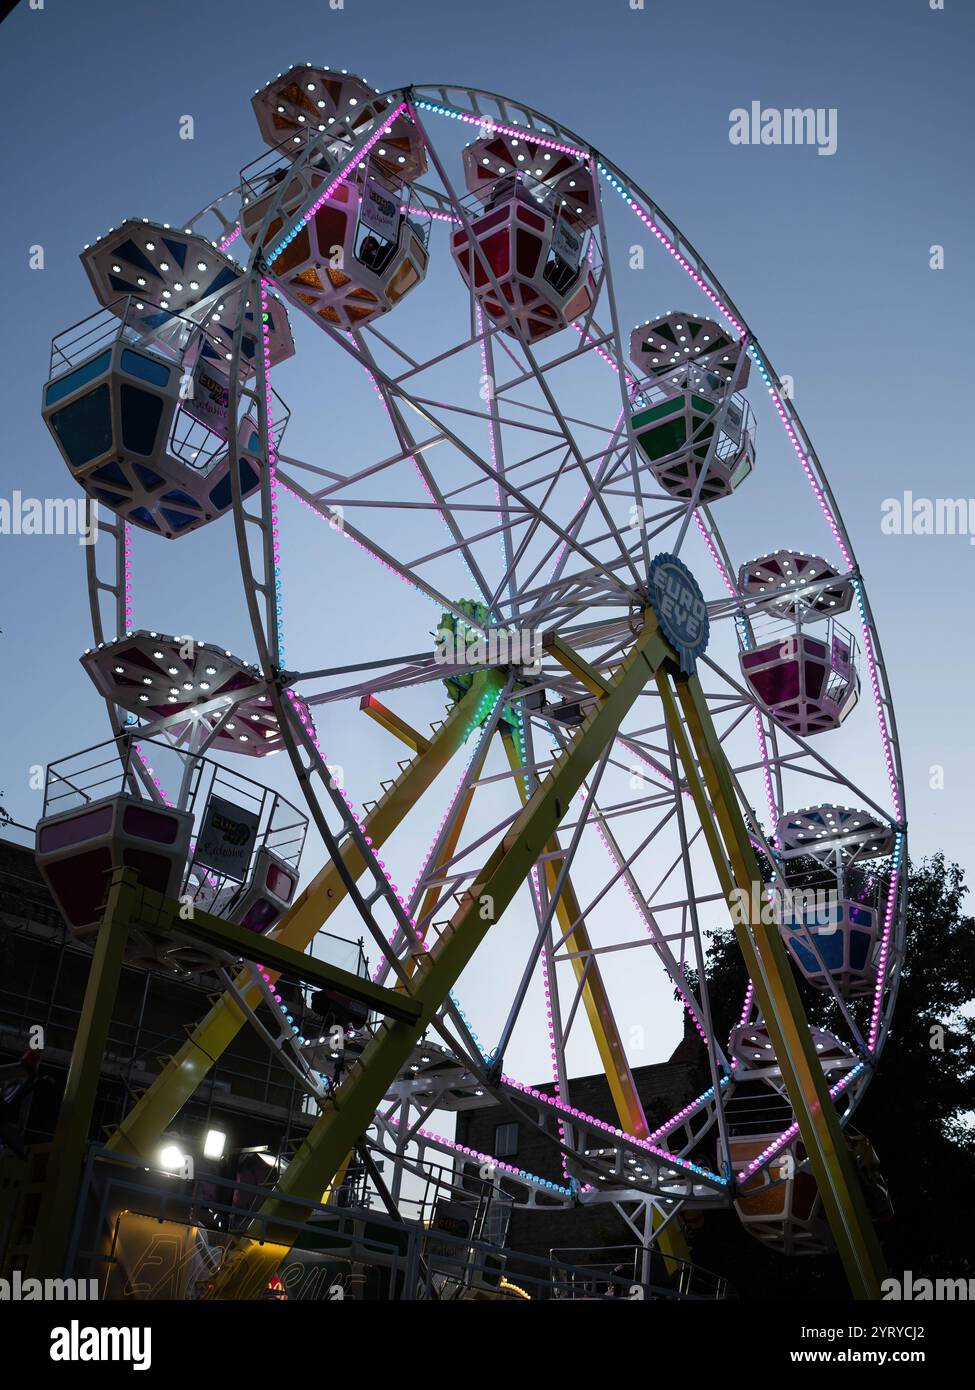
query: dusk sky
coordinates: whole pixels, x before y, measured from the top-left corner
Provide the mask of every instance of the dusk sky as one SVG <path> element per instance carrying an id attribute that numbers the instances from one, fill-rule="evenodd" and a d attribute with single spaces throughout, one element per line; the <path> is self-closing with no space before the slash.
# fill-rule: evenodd
<path id="1" fill-rule="evenodd" d="M 904 758 L 912 856 L 942 850 L 971 872 L 973 762 L 969 686 L 975 680 L 970 611 L 975 535 L 884 534 L 884 501 L 966 499 L 974 495 L 965 324 L 972 311 L 972 182 L 960 138 L 975 116 L 970 62 L 975 16 L 963 0 L 860 0 L 645 1 L 497 0 L 486 6 L 419 0 L 400 6 L 351 0 L 336 10 L 327 1 L 173 0 L 164 8 L 128 0 L 48 0 L 36 10 L 24 0 L 0 28 L 0 54 L 6 109 L 3 167 L 7 331 L 1 346 L 5 404 L 1 498 L 78 496 L 39 412 L 52 338 L 96 309 L 78 252 L 130 215 L 179 224 L 225 190 L 263 149 L 249 103 L 253 91 L 296 62 L 325 63 L 357 72 L 378 88 L 446 83 L 504 93 L 566 123 L 639 183 L 700 251 L 750 321 L 779 373 L 794 379 L 796 404 L 823 463 L 858 557 L 884 649 Z M 0 763 L 1 800 L 16 821 L 33 826 L 42 807 L 29 770 L 108 736 L 104 708 L 77 660 L 91 640 L 82 551 L 75 537 L 0 535 L 5 744 Z M 288 629 L 303 661 L 322 666 L 374 656 L 378 639 L 357 636 L 379 621 L 396 653 L 421 650 L 429 634 L 379 571 L 352 574 L 343 555 L 315 538 L 299 540 L 287 594 Z M 252 644 L 225 518 L 222 536 L 141 542 L 134 588 L 135 626 L 207 635 L 250 657 Z M 292 412 L 290 447 L 308 460 L 356 437 L 328 416 L 328 354 L 303 323 L 281 385 Z M 810 494 L 802 520 L 786 513 L 775 470 L 799 465 L 778 447 L 763 468 L 760 460 L 741 505 L 767 530 L 767 550 L 800 541 L 818 514 Z M 822 146 L 732 143 L 751 107 L 820 109 Z M 341 740 L 328 746 L 364 800 L 392 753 Z M 648 316 L 670 307 L 670 280 L 646 291 Z M 866 694 L 856 715 L 875 738 L 874 708 Z M 179 139 L 180 118 L 193 116 L 194 139 Z"/>

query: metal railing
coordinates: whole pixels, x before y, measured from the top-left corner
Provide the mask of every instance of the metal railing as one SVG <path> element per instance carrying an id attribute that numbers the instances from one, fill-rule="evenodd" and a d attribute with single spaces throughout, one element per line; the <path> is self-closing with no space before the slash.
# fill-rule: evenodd
<path id="1" fill-rule="evenodd" d="M 186 1030 L 205 1010 L 214 986 L 188 980 L 174 982 L 170 977 L 142 970 L 145 982 L 133 1004 L 133 1018 L 114 1017 L 107 1036 L 103 1077 L 119 1083 L 123 1089 L 145 1087 L 155 1079 L 161 1059 L 178 1050 L 186 1040 Z M 304 1094 L 270 1051 L 256 1046 L 251 1050 L 231 1044 L 212 1068 L 199 1093 L 202 1104 L 245 1111 L 254 1102 L 259 1107 L 271 1107 L 281 1116 L 316 1118 L 317 1110 L 303 1107 Z M 40 1024 L 44 1031 L 47 1064 L 62 1069 L 67 1067 L 80 1020 L 80 1006 L 31 983 L 15 992 L 0 985 L 0 1050 L 13 1056 L 23 1052 L 30 1028 Z M 289 1008 L 302 1026 L 313 1027 L 313 1016 L 297 988 L 284 981 L 277 986 L 289 991 Z M 146 1023 L 145 1014 L 150 1008 L 158 1016 L 163 993 L 173 1025 L 167 1031 Z M 58 953 L 83 954 L 68 938 L 50 947 Z M 35 1142 L 51 1136 L 33 1120 L 27 1128 Z M 333 937 L 344 956 L 356 948 L 355 944 Z M 58 962 L 53 961 L 45 980 L 59 976 Z M 178 995 L 183 992 L 192 1003 L 180 1008 Z M 318 956 L 327 956 L 327 942 L 319 944 Z M 10 931 L 29 934 L 25 924 Z"/>
<path id="2" fill-rule="evenodd" d="M 130 295 L 121 295 L 107 306 L 64 330 L 53 339 L 51 347 L 49 378 L 54 379 L 89 358 L 99 350 L 120 340 L 141 350 L 149 350 L 171 365 L 181 363 L 188 347 L 193 343 L 198 349 L 205 340 L 216 354 L 221 351 L 220 344 L 206 328 L 193 318 L 176 313 L 165 306 Z M 154 329 L 147 332 L 147 320 L 157 316 L 162 322 Z"/>
<path id="3" fill-rule="evenodd" d="M 213 363 L 227 364 L 227 340 L 217 336 L 197 320 L 131 294 L 125 295 L 54 337 L 51 348 L 48 384 L 120 342 L 155 358 L 187 380 L 203 366 L 212 375 L 211 390 L 227 384 Z M 226 452 L 227 426 L 222 424 L 223 433 L 197 417 L 192 408 L 192 395 L 175 412 L 168 442 L 169 452 L 182 463 L 204 473 Z M 274 400 L 272 434 L 275 445 L 279 447 L 291 413 L 273 387 Z M 242 355 L 241 374 L 247 377 L 253 369 Z M 235 292 L 233 285 L 224 290 L 225 297 Z M 232 329 L 232 319 L 228 316 L 227 327 Z M 239 421 L 238 428 L 245 424 L 246 416 Z"/>
<path id="4" fill-rule="evenodd" d="M 65 1275 L 97 1280 L 102 1298 L 198 1301 L 214 1298 L 223 1264 L 241 1233 L 281 1250 L 278 1266 L 263 1264 L 255 1271 L 253 1287 L 237 1292 L 252 1299 L 334 1299 L 398 1301 L 450 1301 L 483 1298 L 714 1298 L 727 1296 L 726 1282 L 688 1265 L 666 1284 L 635 1281 L 583 1261 L 558 1261 L 507 1249 L 478 1238 L 401 1219 L 374 1209 L 317 1205 L 278 1195 L 273 1218 L 260 1210 L 270 1188 L 205 1173 L 190 1179 L 145 1170 L 144 1161 L 124 1157 L 94 1145 L 89 1149 Z M 156 1240 L 154 1266 L 139 1264 L 143 1238 L 139 1223 L 151 1226 L 154 1238 L 163 1233 L 182 1237 L 167 1243 L 171 1262 L 164 1264 L 165 1245 Z M 514 1262 L 518 1270 L 509 1279 L 507 1271 Z M 139 1285 L 132 1278 L 139 1267 Z"/>
<path id="5" fill-rule="evenodd" d="M 553 1248 L 550 1253 L 554 1296 L 559 1299 L 624 1298 L 632 1299 L 650 1297 L 668 1299 L 723 1300 L 733 1295 L 727 1279 L 690 1262 L 662 1254 L 653 1248 L 627 1244 L 618 1246 Z M 652 1265 L 652 1277 L 647 1273 Z"/>
<path id="6" fill-rule="evenodd" d="M 43 808 L 43 818 L 73 810 L 105 798 L 125 794 L 152 803 L 163 801 L 162 794 L 150 795 L 152 789 L 166 783 L 184 788 L 178 808 L 193 813 L 195 830 L 198 834 L 212 796 L 218 795 L 249 812 L 258 823 L 243 881 L 247 881 L 259 848 L 266 847 L 294 868 L 300 863 L 309 819 L 281 794 L 208 757 L 181 752 L 172 745 L 159 740 L 139 739 L 135 730 L 130 736 L 96 745 L 51 763 L 47 770 Z M 212 903 L 218 894 L 238 883 L 210 870 L 203 861 L 198 863 L 193 849 L 183 876 L 183 890 Z M 225 901 L 221 910 L 225 913 L 232 908 Z"/>

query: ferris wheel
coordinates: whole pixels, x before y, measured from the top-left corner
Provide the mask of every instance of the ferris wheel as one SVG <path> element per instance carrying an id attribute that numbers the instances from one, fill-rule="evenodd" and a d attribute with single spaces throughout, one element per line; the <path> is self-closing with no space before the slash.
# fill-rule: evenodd
<path id="1" fill-rule="evenodd" d="M 413 86 L 380 94 L 355 75 L 304 63 L 277 77 L 252 98 L 265 150 L 232 189 L 183 226 L 129 219 L 82 253 L 100 311 L 55 340 L 42 413 L 72 474 L 101 509 L 100 542 L 87 552 L 94 643 L 82 659 L 112 720 L 104 761 L 86 751 L 51 766 L 38 861 L 76 933 L 98 932 L 98 874 L 120 858 L 160 891 L 303 950 L 326 921 L 354 918 L 372 945 L 375 986 L 420 1003 L 412 1022 L 336 997 L 327 1020 L 342 1039 L 305 1036 L 275 991 L 275 972 L 249 962 L 121 1126 L 110 1146 L 145 1154 L 259 1002 L 278 1018 L 291 1065 L 321 1113 L 271 1201 L 318 1200 L 361 1133 L 402 1172 L 419 1172 L 429 1154 L 490 1168 L 525 1207 L 608 1202 L 646 1214 L 647 1240 L 683 1258 L 682 1216 L 733 1204 L 753 1235 L 787 1254 L 839 1248 L 855 1286 L 868 1291 L 876 1273 L 851 1124 L 890 1029 L 904 944 L 906 829 L 900 753 L 888 681 L 864 583 L 828 481 L 788 393 L 743 314 L 681 231 L 615 163 L 565 126 L 515 100 L 457 86 Z M 222 647 L 219 612 L 193 618 L 204 638 L 167 635 L 133 607 L 133 573 L 142 547 L 172 546 L 204 526 L 236 550 L 254 645 L 250 660 Z M 634 1076 L 662 999 L 676 995 L 705 1061 L 708 1085 L 660 1123 L 648 1121 Z M 498 1100 L 560 1155 L 559 1182 L 461 1147 L 428 1118 Z M 360 650 L 292 637 L 288 571 L 292 546 L 316 548 L 321 614 L 354 612 L 364 636 Z M 718 1036 L 705 966 L 710 928 L 733 925 L 751 977 L 731 1036 Z M 366 720 L 393 773 L 370 798 L 335 738 Z M 180 972 L 206 968 L 207 957 L 146 927 L 134 936 L 138 957 Z M 280 364 L 307 351 L 317 358 L 315 399 L 283 401 L 272 381 Z M 617 1110 L 611 1121 L 574 1105 L 572 1076 L 597 1059 Z M 278 751 L 291 763 L 287 796 L 240 772 Z M 308 821 L 324 845 L 325 863 L 295 896 Z M 288 438 L 305 411 L 320 424 L 321 451 L 298 458 Z M 829 1030 L 807 1024 L 797 980 L 829 1002 Z M 515 1065 L 536 1066 L 541 1037 L 552 1076 L 544 1090 Z"/>

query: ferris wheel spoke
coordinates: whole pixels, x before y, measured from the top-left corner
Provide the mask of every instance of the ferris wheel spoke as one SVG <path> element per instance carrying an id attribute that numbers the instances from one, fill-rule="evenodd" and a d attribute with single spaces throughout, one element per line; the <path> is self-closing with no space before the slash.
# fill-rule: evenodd
<path id="1" fill-rule="evenodd" d="M 595 486 L 581 451 L 545 376 L 541 371 L 516 319 L 510 318 L 511 323 L 540 390 L 544 396 L 554 418 L 558 423 L 588 485 L 595 491 Z M 472 235 L 470 221 L 457 197 L 451 181 L 428 137 L 415 108 L 411 106 L 411 113 L 424 138 L 424 142 L 447 192 L 453 201 L 455 208 L 482 269 L 491 283 L 500 302 L 505 302 L 494 271 L 477 240 Z M 597 491 L 596 502 L 608 527 L 613 530 L 612 518 Z M 636 568 L 629 564 L 634 584 L 639 586 L 640 578 Z"/>
<path id="2" fill-rule="evenodd" d="M 827 781 L 846 787 L 892 825 L 897 825 L 890 811 L 885 811 L 865 790 L 853 782 L 814 748 L 806 739 L 786 726 L 767 709 L 762 707 L 762 713 L 772 726 L 790 743 L 794 744 L 815 767 L 807 770 L 810 775 L 816 775 L 816 769 Z M 725 671 L 706 656 L 702 660 L 707 667 L 722 678 L 737 694 L 754 703 L 754 698 Z M 792 760 L 791 765 L 795 772 L 805 770 L 796 762 Z"/>
<path id="3" fill-rule="evenodd" d="M 608 824 L 609 818 L 605 810 L 595 804 L 591 817 L 591 824 L 595 827 L 614 866 L 614 874 L 582 912 L 583 917 L 591 917 L 595 909 L 617 883 L 623 882 L 647 930 L 651 945 L 674 984 L 683 994 L 694 1015 L 695 1008 L 700 1019 L 700 1007 L 684 981 L 680 966 L 673 955 L 650 905 L 661 885 L 647 899 L 639 888 L 634 871 L 634 865 L 675 814 L 677 809 L 672 806 L 630 855 L 625 855 Z M 558 947 L 565 948 L 568 939 L 565 933 Z"/>
<path id="4" fill-rule="evenodd" d="M 487 395 L 489 446 L 493 465 L 503 478 L 507 473 L 507 454 L 503 432 L 501 427 L 497 397 L 491 385 L 495 378 L 494 344 L 491 334 L 486 331 L 483 316 L 478 308 L 477 317 L 479 332 L 482 371 L 481 380 L 481 395 Z M 502 550 L 505 572 L 495 587 L 491 602 L 492 607 L 501 602 L 501 596 L 506 590 L 509 614 L 514 620 L 519 617 L 517 559 L 511 533 L 512 511 L 508 497 L 501 488 L 496 488 L 497 513 L 502 526 Z M 533 520 L 526 535 L 531 532 Z"/>
<path id="5" fill-rule="evenodd" d="M 451 429 L 434 418 L 432 411 L 420 406 L 417 399 L 399 387 L 377 366 L 374 372 L 377 382 L 387 386 L 419 412 L 435 430 L 439 425 L 445 437 L 486 477 L 493 480 L 506 495 L 515 498 L 525 510 L 540 517 L 541 521 L 581 557 L 602 573 L 623 592 L 630 593 L 616 578 L 611 571 L 551 518 L 542 514 L 521 489 L 511 484 L 507 477 L 501 475 L 496 467 L 483 458 Z M 354 347 L 345 341 L 343 335 L 334 333 L 325 326 L 329 336 L 349 354 L 356 356 Z M 287 485 L 311 505 L 318 506 L 304 489 L 288 477 Z M 364 547 L 378 551 L 378 547 L 367 538 L 356 537 Z M 392 568 L 398 568 L 385 553 L 380 552 L 380 558 Z M 636 574 L 627 556 L 625 560 L 636 579 Z M 451 603 L 444 601 L 444 606 L 452 611 L 456 611 Z M 586 473 L 585 463 L 580 462 L 579 467 Z"/>
<path id="6" fill-rule="evenodd" d="M 296 480 L 286 473 L 279 471 L 278 478 L 283 487 L 343 534 L 382 563 L 384 567 L 398 574 L 401 578 L 440 605 L 465 621 L 467 617 L 456 604 L 398 562 L 391 554 L 378 545 L 365 534 L 347 523 L 345 518 L 334 513 L 326 503 L 319 501 Z"/>
<path id="7" fill-rule="evenodd" d="M 723 1171 L 730 1171 L 732 1167 L 730 1142 L 726 1115 L 721 1100 L 721 1077 L 719 1067 L 727 1074 L 728 1060 L 718 1044 L 711 1005 L 706 956 L 700 925 L 691 851 L 691 838 L 688 834 L 683 796 L 677 795 L 675 799 L 678 829 L 683 852 L 682 859 L 687 900 L 687 909 L 690 920 L 700 998 L 701 1016 L 712 1090 L 715 1100 L 714 1114 L 718 1130 Z M 668 746 L 672 779 L 676 787 L 679 783 L 679 774 L 677 745 L 672 731 L 668 728 Z"/>
<path id="8" fill-rule="evenodd" d="M 415 928 L 416 939 L 427 946 L 427 934 L 435 913 L 447 896 L 447 892 L 441 897 L 435 890 L 442 886 L 452 893 L 460 880 L 447 881 L 437 878 L 451 865 L 471 852 L 472 847 L 466 846 L 458 855 L 457 845 L 470 808 L 477 777 L 499 724 L 505 699 L 510 692 L 512 681 L 510 677 L 502 689 L 495 693 L 493 706 L 481 731 L 476 747 L 428 854 L 426 861 L 408 897 L 406 911 Z M 398 930 L 389 941 L 388 955 L 393 958 L 408 945 L 408 938 Z M 489 834 L 491 838 L 497 838 L 499 828 L 495 827 Z"/>
<path id="9" fill-rule="evenodd" d="M 509 557 L 506 553 L 507 567 L 498 588 L 513 585 L 516 567 L 524 557 L 530 545 L 540 530 L 545 507 L 546 494 L 519 543 L 517 551 Z M 529 587 L 549 558 L 559 546 L 559 541 L 556 539 L 528 577 L 522 583 L 519 593 L 519 602 L 532 592 Z M 550 486 L 549 493 L 554 487 L 557 479 L 561 473 L 561 469 L 554 475 Z M 563 466 L 568 459 L 563 458 Z"/>
<path id="10" fill-rule="evenodd" d="M 612 458 L 615 453 L 619 459 L 617 442 L 623 418 L 621 416 L 612 432 L 609 443 L 602 455 L 597 470 L 596 478 L 601 478 L 605 468 L 612 475 L 613 464 Z M 593 502 L 593 489 L 591 485 L 587 490 L 585 499 L 578 509 L 570 527 L 570 534 L 575 535 L 585 524 Z M 555 566 L 550 577 L 550 582 L 556 581 L 562 574 L 568 560 L 568 548 L 564 546 L 560 552 Z"/>
<path id="11" fill-rule="evenodd" d="M 416 444 L 413 449 L 401 449 L 396 454 L 387 457 L 352 474 L 342 473 L 283 454 L 279 456 L 282 463 L 331 480 L 329 487 L 321 488 L 315 495 L 321 500 L 328 500 L 330 491 L 343 487 L 351 488 L 411 458 L 413 454 L 432 448 L 443 441 L 443 436 L 435 435 Z"/>
<path id="12" fill-rule="evenodd" d="M 490 610 L 490 588 L 472 552 L 423 455 L 416 452 L 416 441 L 400 409 L 397 398 L 386 383 L 378 382 L 376 378 L 376 362 L 360 335 L 353 335 L 353 340 L 358 348 L 370 377 L 375 383 L 397 437 L 401 449 L 408 451 L 407 456 L 416 468 L 425 486 L 461 553 L 473 578 Z"/>
<path id="13" fill-rule="evenodd" d="M 438 666 L 434 669 L 428 665 L 405 670 L 377 680 L 367 680 L 355 685 L 303 696 L 306 704 L 313 708 L 356 700 L 360 701 L 376 695 L 441 681 L 445 675 L 454 673 L 449 668 Z M 298 685 L 298 678 L 291 684 Z"/>
<path id="14" fill-rule="evenodd" d="M 498 413 L 497 424 L 512 434 L 537 435 L 559 441 L 553 448 L 565 443 L 564 430 L 513 414 L 504 416 Z M 417 394 L 414 398 L 416 406 L 426 410 L 441 410 L 447 415 L 485 422 L 490 419 L 489 413 L 464 404 L 439 401 Z M 501 392 L 495 392 L 495 400 L 504 401 L 512 411 L 524 411 L 526 416 L 536 414 L 548 416 L 545 409 L 517 399 L 504 397 Z M 605 428 L 604 424 L 574 418 L 573 422 L 586 429 L 595 431 Z M 581 452 L 573 450 L 570 444 L 568 451 L 580 468 L 591 460 Z"/>
<path id="15" fill-rule="evenodd" d="M 569 890 L 569 872 L 580 844 L 586 821 L 584 813 L 574 830 L 565 851 L 559 851 L 560 864 L 543 910 L 537 903 L 538 929 L 520 978 L 506 1021 L 502 1028 L 497 1050 L 498 1057 L 503 1060 L 546 942 L 551 943 L 554 919 L 561 907 L 563 920 L 569 913 L 569 898 L 564 896 Z M 605 770 L 611 745 L 607 745 L 593 775 L 591 788 L 585 794 L 585 813 L 589 810 Z M 590 963 L 587 959 L 577 977 L 577 1000 L 596 986 L 602 991 L 602 985 L 591 978 Z M 509 743 L 509 760 L 521 775 L 527 773 L 527 767 L 513 746 Z M 562 1038 L 563 1047 L 571 1029 L 571 1018 L 564 1027 Z M 546 875 L 540 875 L 540 891 L 544 898 Z M 573 924 L 570 935 L 584 924 L 579 920 Z M 528 774 L 533 783 L 536 779 L 532 774 Z M 611 1031 L 615 1031 L 615 1024 L 611 1024 Z"/>
<path id="16" fill-rule="evenodd" d="M 517 374 L 496 385 L 495 390 L 498 396 L 508 396 L 514 391 L 535 381 L 535 372 L 527 362 L 520 362 L 512 351 L 511 346 L 498 324 L 490 324 L 485 329 L 492 342 L 496 339 L 510 361 Z M 562 368 L 575 365 L 587 353 L 598 353 L 605 343 L 611 341 L 611 336 L 600 332 L 595 336 L 580 337 L 580 341 L 565 353 L 556 355 L 537 366 L 540 371 L 554 375 Z M 577 424 L 586 424 L 591 428 L 597 428 L 594 422 L 577 420 Z M 526 408 L 541 409 L 537 404 L 530 407 L 526 404 Z"/>
<path id="17" fill-rule="evenodd" d="M 556 473 L 553 477 L 548 491 L 530 521 L 529 525 L 520 539 L 517 550 L 512 554 L 509 536 L 505 554 L 506 568 L 496 590 L 498 594 L 505 588 L 509 588 L 509 601 L 513 614 L 518 612 L 531 591 L 525 590 L 519 591 L 516 586 L 516 568 L 527 552 L 528 548 L 542 526 L 546 500 L 555 486 L 560 473 Z M 525 582 L 529 585 L 540 568 L 544 567 L 545 560 L 560 543 L 556 540 L 547 554 Z"/>
<path id="18" fill-rule="evenodd" d="M 339 813 L 342 829 L 337 833 L 332 829 L 314 792 L 306 797 L 318 830 L 329 854 L 330 862 L 336 866 L 349 899 L 369 933 L 381 950 L 387 939 L 374 914 L 374 905 L 382 899 L 406 935 L 416 937 L 390 886 L 389 879 L 380 866 L 359 825 L 338 790 L 318 751 L 310 741 L 304 729 L 294 730 L 289 701 L 280 698 L 277 702 L 279 725 L 291 735 L 285 741 L 302 791 L 314 779 L 327 790 L 333 806 Z M 347 838 L 354 842 L 373 880 L 373 887 L 367 896 L 361 892 L 355 877 L 348 869 L 340 844 Z M 405 984 L 406 973 L 396 961 L 392 967 Z"/>
<path id="19" fill-rule="evenodd" d="M 485 529 L 467 535 L 463 544 L 455 543 L 441 546 L 437 549 L 411 559 L 406 563 L 406 567 L 411 570 L 440 559 L 447 555 L 458 554 L 466 555 L 470 546 L 511 532 L 516 526 L 528 523 L 529 517 L 520 517 L 515 521 L 510 521 L 507 525 L 495 524 Z M 488 593 L 482 592 L 489 614 L 493 613 L 499 621 L 501 617 L 497 606 L 500 601 L 500 591 L 503 586 L 499 585 Z"/>

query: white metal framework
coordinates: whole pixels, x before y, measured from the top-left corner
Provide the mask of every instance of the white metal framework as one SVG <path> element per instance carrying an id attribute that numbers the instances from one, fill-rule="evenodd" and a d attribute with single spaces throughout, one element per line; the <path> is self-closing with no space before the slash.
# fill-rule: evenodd
<path id="1" fill-rule="evenodd" d="M 826 890 L 841 863 L 839 897 L 874 915 L 868 959 L 832 971 L 827 960 L 837 920 L 792 914 L 787 922 L 809 978 L 834 1001 L 823 1061 L 845 1123 L 854 1114 L 889 1030 L 903 949 L 906 845 L 901 757 L 886 671 L 856 558 L 819 459 L 757 336 L 692 244 L 639 186 L 573 131 L 522 104 L 492 93 L 436 84 L 366 95 L 354 105 L 315 94 L 325 69 L 294 69 L 282 139 L 231 191 L 187 224 L 200 245 L 215 235 L 225 262 L 239 256 L 226 368 L 226 437 L 234 533 L 255 646 L 246 697 L 270 707 L 316 829 L 333 863 L 352 841 L 368 869 L 342 909 L 360 917 L 374 944 L 377 982 L 403 980 L 558 754 L 632 641 L 655 553 L 678 553 L 692 568 L 706 595 L 711 638 L 700 675 L 755 845 L 770 872 L 763 894 L 803 886 Z M 430 1046 L 416 1053 L 377 1116 L 371 1139 L 407 1173 L 431 1150 L 509 1173 L 523 1203 L 642 1199 L 667 1222 L 685 1206 L 727 1204 L 739 1179 L 764 1174 L 795 1136 L 780 1074 L 755 1062 L 757 1018 L 749 988 L 739 1018 L 740 1056 L 714 1028 L 703 959 L 723 901 L 657 691 L 648 685 L 534 865 L 529 883 L 440 1014 Z M 403 702 L 415 723 L 463 697 L 478 670 L 500 669 L 504 680 L 471 721 L 463 764 L 422 805 L 430 845 L 419 865 L 372 845 L 351 794 L 356 776 L 334 741 L 363 704 Z M 705 1048 L 710 1085 L 676 1114 L 634 1135 L 574 1107 L 571 1076 L 594 1065 L 586 1018 L 604 996 L 603 1043 L 624 1073 L 651 1060 L 640 998 L 653 982 L 655 1004 L 674 991 Z M 271 383 L 269 330 L 244 362 L 249 327 L 284 304 L 295 321 L 299 357 L 318 332 L 322 450 L 302 459 L 286 451 Z M 563 1181 L 545 1181 L 491 1155 L 461 1153 L 426 1124 L 432 1112 L 482 1104 L 489 1095 L 502 1100 L 562 1152 Z M 821 642 L 838 596 L 856 636 L 839 653 L 830 627 L 821 663 L 834 704 L 799 728 L 782 699 L 760 699 L 746 661 L 779 622 L 794 634 L 778 659 L 815 681 L 801 644 Z M 134 528 L 111 513 L 87 556 L 96 649 L 134 629 L 130 592 Z M 303 619 L 310 603 L 357 605 L 371 638 L 358 653 L 295 671 L 284 653 L 284 611 Z M 378 212 L 343 238 L 333 265 L 322 237 L 291 257 L 302 230 L 348 188 Z M 861 808 L 863 833 L 844 814 L 842 853 L 801 856 L 809 808 Z M 289 593 L 288 547 L 321 521 L 322 597 Z M 211 747 L 229 715 L 207 707 L 208 737 L 191 745 L 185 718 L 157 716 L 145 732 L 196 753 Z M 338 1058 L 295 1039 L 294 1060 L 313 1097 L 331 1084 Z M 539 1035 L 548 1042 L 554 1087 L 542 1093 L 514 1075 L 513 1057 L 536 1066 Z M 242 423 L 254 421 L 260 485 L 242 487 Z M 683 425 L 656 468 L 643 435 L 679 415 Z M 680 347 L 688 322 L 699 335 L 718 325 L 731 354 Z M 766 1087 L 768 1128 L 742 1128 L 742 1099 Z M 390 296 L 383 266 L 402 266 L 421 267 L 402 294 Z M 125 727 L 117 690 L 102 679 L 115 734 Z M 519 234 L 545 223 L 518 274 Z M 554 636 L 585 657 L 589 673 L 567 667 Z M 370 1025 L 350 1034 L 343 1066 L 363 1047 Z M 327 120 L 304 122 L 300 87 Z M 740 1168 L 741 1135 L 765 1136 Z M 692 446 L 697 458 L 683 488 L 673 482 Z M 268 101 L 261 98 L 262 133 L 273 144 Z M 216 301 L 188 310 L 204 326 Z M 503 222 L 508 250 L 489 243 Z M 429 622 L 411 627 L 424 601 Z M 676 351 L 657 365 L 666 338 Z"/>

